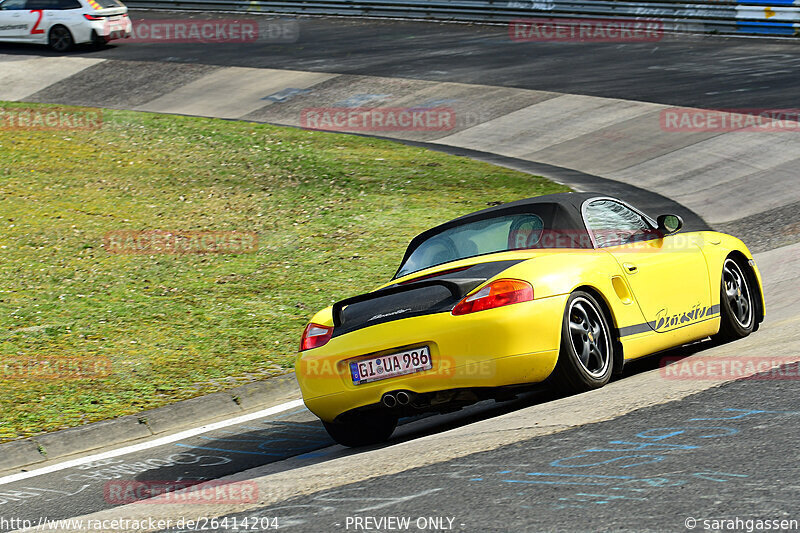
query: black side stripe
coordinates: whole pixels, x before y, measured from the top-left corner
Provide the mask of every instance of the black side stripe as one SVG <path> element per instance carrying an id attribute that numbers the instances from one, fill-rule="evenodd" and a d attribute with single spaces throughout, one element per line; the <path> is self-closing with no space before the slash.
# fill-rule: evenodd
<path id="1" fill-rule="evenodd" d="M 657 322 L 653 321 L 648 323 L 644 323 L 618 328 L 619 337 L 624 337 L 658 330 L 654 330 Z M 720 312 L 720 305 L 719 304 L 711 306 L 711 312 L 707 315 L 705 319 L 680 326 L 666 331 L 674 331 L 681 328 L 697 324 L 714 317 L 711 315 L 718 315 Z"/>
<path id="2" fill-rule="evenodd" d="M 638 324 L 617 329 L 618 331 L 619 337 L 629 336 L 647 332 L 653 331 L 651 325 L 647 323 L 641 323 L 643 324 Z M 651 323 L 654 327 L 655 322 Z"/>

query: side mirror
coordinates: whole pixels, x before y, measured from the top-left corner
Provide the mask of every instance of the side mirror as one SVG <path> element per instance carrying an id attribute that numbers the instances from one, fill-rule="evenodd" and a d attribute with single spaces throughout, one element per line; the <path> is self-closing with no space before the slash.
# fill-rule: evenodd
<path id="1" fill-rule="evenodd" d="M 661 215 L 657 218 L 658 230 L 664 234 L 664 236 L 673 234 L 679 231 L 683 226 L 683 221 L 681 217 L 677 215 L 668 214 L 666 215 Z"/>

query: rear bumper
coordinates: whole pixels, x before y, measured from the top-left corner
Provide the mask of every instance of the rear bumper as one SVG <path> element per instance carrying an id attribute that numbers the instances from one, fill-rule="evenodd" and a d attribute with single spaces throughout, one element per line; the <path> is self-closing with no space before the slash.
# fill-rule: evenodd
<path id="1" fill-rule="evenodd" d="M 485 360 L 458 367 L 449 372 L 447 378 L 438 380 L 422 377 L 424 373 L 359 386 L 357 390 L 346 390 L 324 396 L 313 398 L 303 398 L 309 410 L 323 420 L 331 422 L 339 415 L 356 408 L 379 403 L 384 393 L 399 390 L 413 391 L 420 394 L 452 389 L 487 387 L 496 387 L 524 383 L 535 383 L 545 380 L 550 374 L 555 366 L 558 355 L 558 350 L 547 351 Z"/>
<path id="2" fill-rule="evenodd" d="M 96 35 L 104 38 L 107 41 L 126 38 L 130 38 L 132 34 L 132 23 L 129 17 L 123 19 L 115 22 L 105 21 L 91 21 L 89 35 L 86 36 L 86 41 L 91 40 L 91 34 L 93 30 Z"/>
<path id="3" fill-rule="evenodd" d="M 330 421 L 346 411 L 365 406 L 379 403 L 385 393 L 402 389 L 418 393 L 426 393 L 459 388 L 490 387 L 539 382 L 547 378 L 555 366 L 558 356 L 563 312 L 568 295 L 562 295 L 459 316 L 443 313 L 411 318 L 380 324 L 335 337 L 325 346 L 303 352 L 297 358 L 295 369 L 307 407 L 323 420 Z M 353 384 L 349 369 L 349 360 L 367 355 L 383 355 L 423 345 L 429 346 L 433 363 L 432 369 L 414 374 L 358 385 Z"/>

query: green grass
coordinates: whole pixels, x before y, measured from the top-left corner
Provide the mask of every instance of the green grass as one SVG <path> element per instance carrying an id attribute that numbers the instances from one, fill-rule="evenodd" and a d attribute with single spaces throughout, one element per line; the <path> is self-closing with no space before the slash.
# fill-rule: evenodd
<path id="1" fill-rule="evenodd" d="M 567 190 L 544 179 L 466 159 L 384 141 L 238 122 L 105 110 L 103 128 L 93 131 L 0 131 L 0 270 L 3 280 L 0 307 L 0 440 L 8 440 L 135 412 L 263 378 L 290 369 L 304 324 L 317 309 L 380 284 L 392 275 L 410 238 L 428 227 L 497 202 Z M 260 237 L 257 253 L 237 254 L 130 255 L 109 253 L 103 246 L 103 235 L 112 230 L 253 231 Z M 111 361 L 111 374 L 62 380 L 34 378 L 30 365 L 62 359 Z M 2 361 L 14 361 L 16 370 L 3 369 Z"/>

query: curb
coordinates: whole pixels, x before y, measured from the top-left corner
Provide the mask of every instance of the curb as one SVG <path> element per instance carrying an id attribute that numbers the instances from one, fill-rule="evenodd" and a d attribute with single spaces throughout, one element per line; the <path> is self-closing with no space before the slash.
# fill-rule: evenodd
<path id="1" fill-rule="evenodd" d="M 300 391 L 293 372 L 262 381 L 255 382 L 232 389 L 183 401 L 135 414 L 88 424 L 24 439 L 0 444 L 0 472 L 21 469 L 28 466 L 76 454 L 125 443 L 197 426 L 214 421 L 270 407 L 300 397 Z"/>

